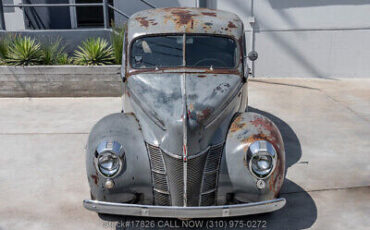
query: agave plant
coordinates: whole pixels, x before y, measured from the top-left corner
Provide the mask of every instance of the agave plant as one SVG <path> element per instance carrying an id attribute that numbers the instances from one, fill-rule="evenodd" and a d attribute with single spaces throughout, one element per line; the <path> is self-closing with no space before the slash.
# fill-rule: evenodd
<path id="1" fill-rule="evenodd" d="M 75 51 L 73 60 L 75 64 L 82 65 L 105 65 L 112 64 L 114 63 L 113 50 L 112 48 L 105 39 L 99 38 L 90 38 L 85 41 L 83 41 L 81 46 L 78 47 L 78 50 Z"/>
<path id="2" fill-rule="evenodd" d="M 116 27 L 114 23 L 112 23 L 112 33 L 111 40 L 113 48 L 114 57 L 115 61 L 115 64 L 121 64 L 122 62 L 123 43 L 125 31 L 125 27 Z"/>
<path id="3" fill-rule="evenodd" d="M 49 40 L 48 44 L 42 46 L 41 51 L 42 54 L 41 57 L 42 64 L 48 65 L 65 64 L 69 64 L 70 61 L 67 54 L 64 51 L 65 47 L 61 45 L 61 38 L 57 38 L 56 40 Z"/>
<path id="4" fill-rule="evenodd" d="M 32 38 L 27 36 L 23 37 L 19 36 L 15 36 L 10 42 L 6 55 L 4 58 L 4 63 L 10 65 L 36 65 L 41 63 L 41 54 L 40 45 L 36 40 Z"/>

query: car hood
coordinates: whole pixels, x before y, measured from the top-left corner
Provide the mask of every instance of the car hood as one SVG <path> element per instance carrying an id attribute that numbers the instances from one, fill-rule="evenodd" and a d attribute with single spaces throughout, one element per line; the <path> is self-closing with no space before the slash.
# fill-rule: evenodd
<path id="1" fill-rule="evenodd" d="M 127 81 L 127 88 L 130 101 L 142 127 L 145 141 L 157 145 L 163 149 L 177 155 L 182 155 L 184 144 L 189 149 L 188 154 L 193 155 L 203 150 L 212 143 L 209 143 L 218 127 L 212 129 L 213 123 L 221 124 L 223 119 L 222 113 L 229 113 L 234 110 L 226 110 L 226 107 L 232 103 L 236 95 L 241 90 L 242 82 L 240 75 L 228 74 L 172 73 L 144 73 L 130 76 Z"/>

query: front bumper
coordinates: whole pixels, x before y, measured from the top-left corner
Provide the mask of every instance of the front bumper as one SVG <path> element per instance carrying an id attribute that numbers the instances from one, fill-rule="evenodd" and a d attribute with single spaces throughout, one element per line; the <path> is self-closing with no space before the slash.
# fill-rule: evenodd
<path id="1" fill-rule="evenodd" d="M 84 200 L 83 204 L 86 209 L 100 213 L 120 215 L 136 216 L 155 217 L 178 218 L 210 218 L 223 217 L 240 216 L 263 213 L 272 212 L 282 208 L 286 202 L 285 197 L 272 200 L 241 204 L 217 206 L 182 207 L 180 206 L 164 206 L 142 205 L 122 203 L 117 203 L 92 200 Z"/>

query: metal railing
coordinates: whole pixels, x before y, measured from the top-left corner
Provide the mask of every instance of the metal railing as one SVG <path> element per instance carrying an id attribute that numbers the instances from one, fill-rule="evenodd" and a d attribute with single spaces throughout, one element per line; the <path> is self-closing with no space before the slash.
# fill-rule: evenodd
<path id="1" fill-rule="evenodd" d="M 4 13 L 3 8 L 12 8 L 17 7 L 23 10 L 26 8 L 39 7 L 68 7 L 72 8 L 81 7 L 94 7 L 99 6 L 103 8 L 103 12 L 104 28 L 109 28 L 109 14 L 108 10 L 109 8 L 113 10 L 115 12 L 128 19 L 130 16 L 125 13 L 121 10 L 108 3 L 108 1 L 106 0 L 102 0 L 102 3 L 58 3 L 56 4 L 52 3 L 48 4 L 48 3 L 41 4 L 37 3 L 33 4 L 26 4 L 22 3 L 18 4 L 2 4 L 2 1 L 0 1 L 1 6 L 0 7 L 0 12 L 1 30 L 6 30 L 5 25 Z M 139 0 L 148 6 L 152 8 L 156 8 L 156 6 L 150 3 L 145 0 Z M 72 28 L 74 27 L 72 24 Z M 71 17 L 73 17 L 72 14 Z"/>

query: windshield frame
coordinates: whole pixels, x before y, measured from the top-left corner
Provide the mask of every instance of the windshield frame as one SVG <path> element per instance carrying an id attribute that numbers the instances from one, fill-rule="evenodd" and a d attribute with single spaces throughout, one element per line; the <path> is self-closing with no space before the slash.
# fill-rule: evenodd
<path id="1" fill-rule="evenodd" d="M 127 51 L 127 55 L 128 65 L 131 70 L 140 71 L 160 70 L 177 69 L 186 69 L 213 70 L 209 67 L 194 67 L 186 66 L 186 46 L 185 42 L 186 40 L 186 36 L 202 36 L 217 37 L 221 37 L 233 40 L 236 46 L 235 63 L 234 67 L 229 67 L 225 68 L 221 67 L 214 67 L 212 68 L 220 71 L 225 70 L 236 70 L 240 67 L 241 61 L 242 52 L 241 47 L 238 41 L 235 37 L 228 35 L 219 34 L 199 33 L 165 33 L 163 34 L 148 34 L 139 36 L 134 39 L 130 42 L 129 48 Z M 163 37 L 166 36 L 183 36 L 183 46 L 182 50 L 183 58 L 183 65 L 179 66 L 171 67 L 154 67 L 138 68 L 134 68 L 132 64 L 131 55 L 132 47 L 138 39 L 149 37 Z"/>

